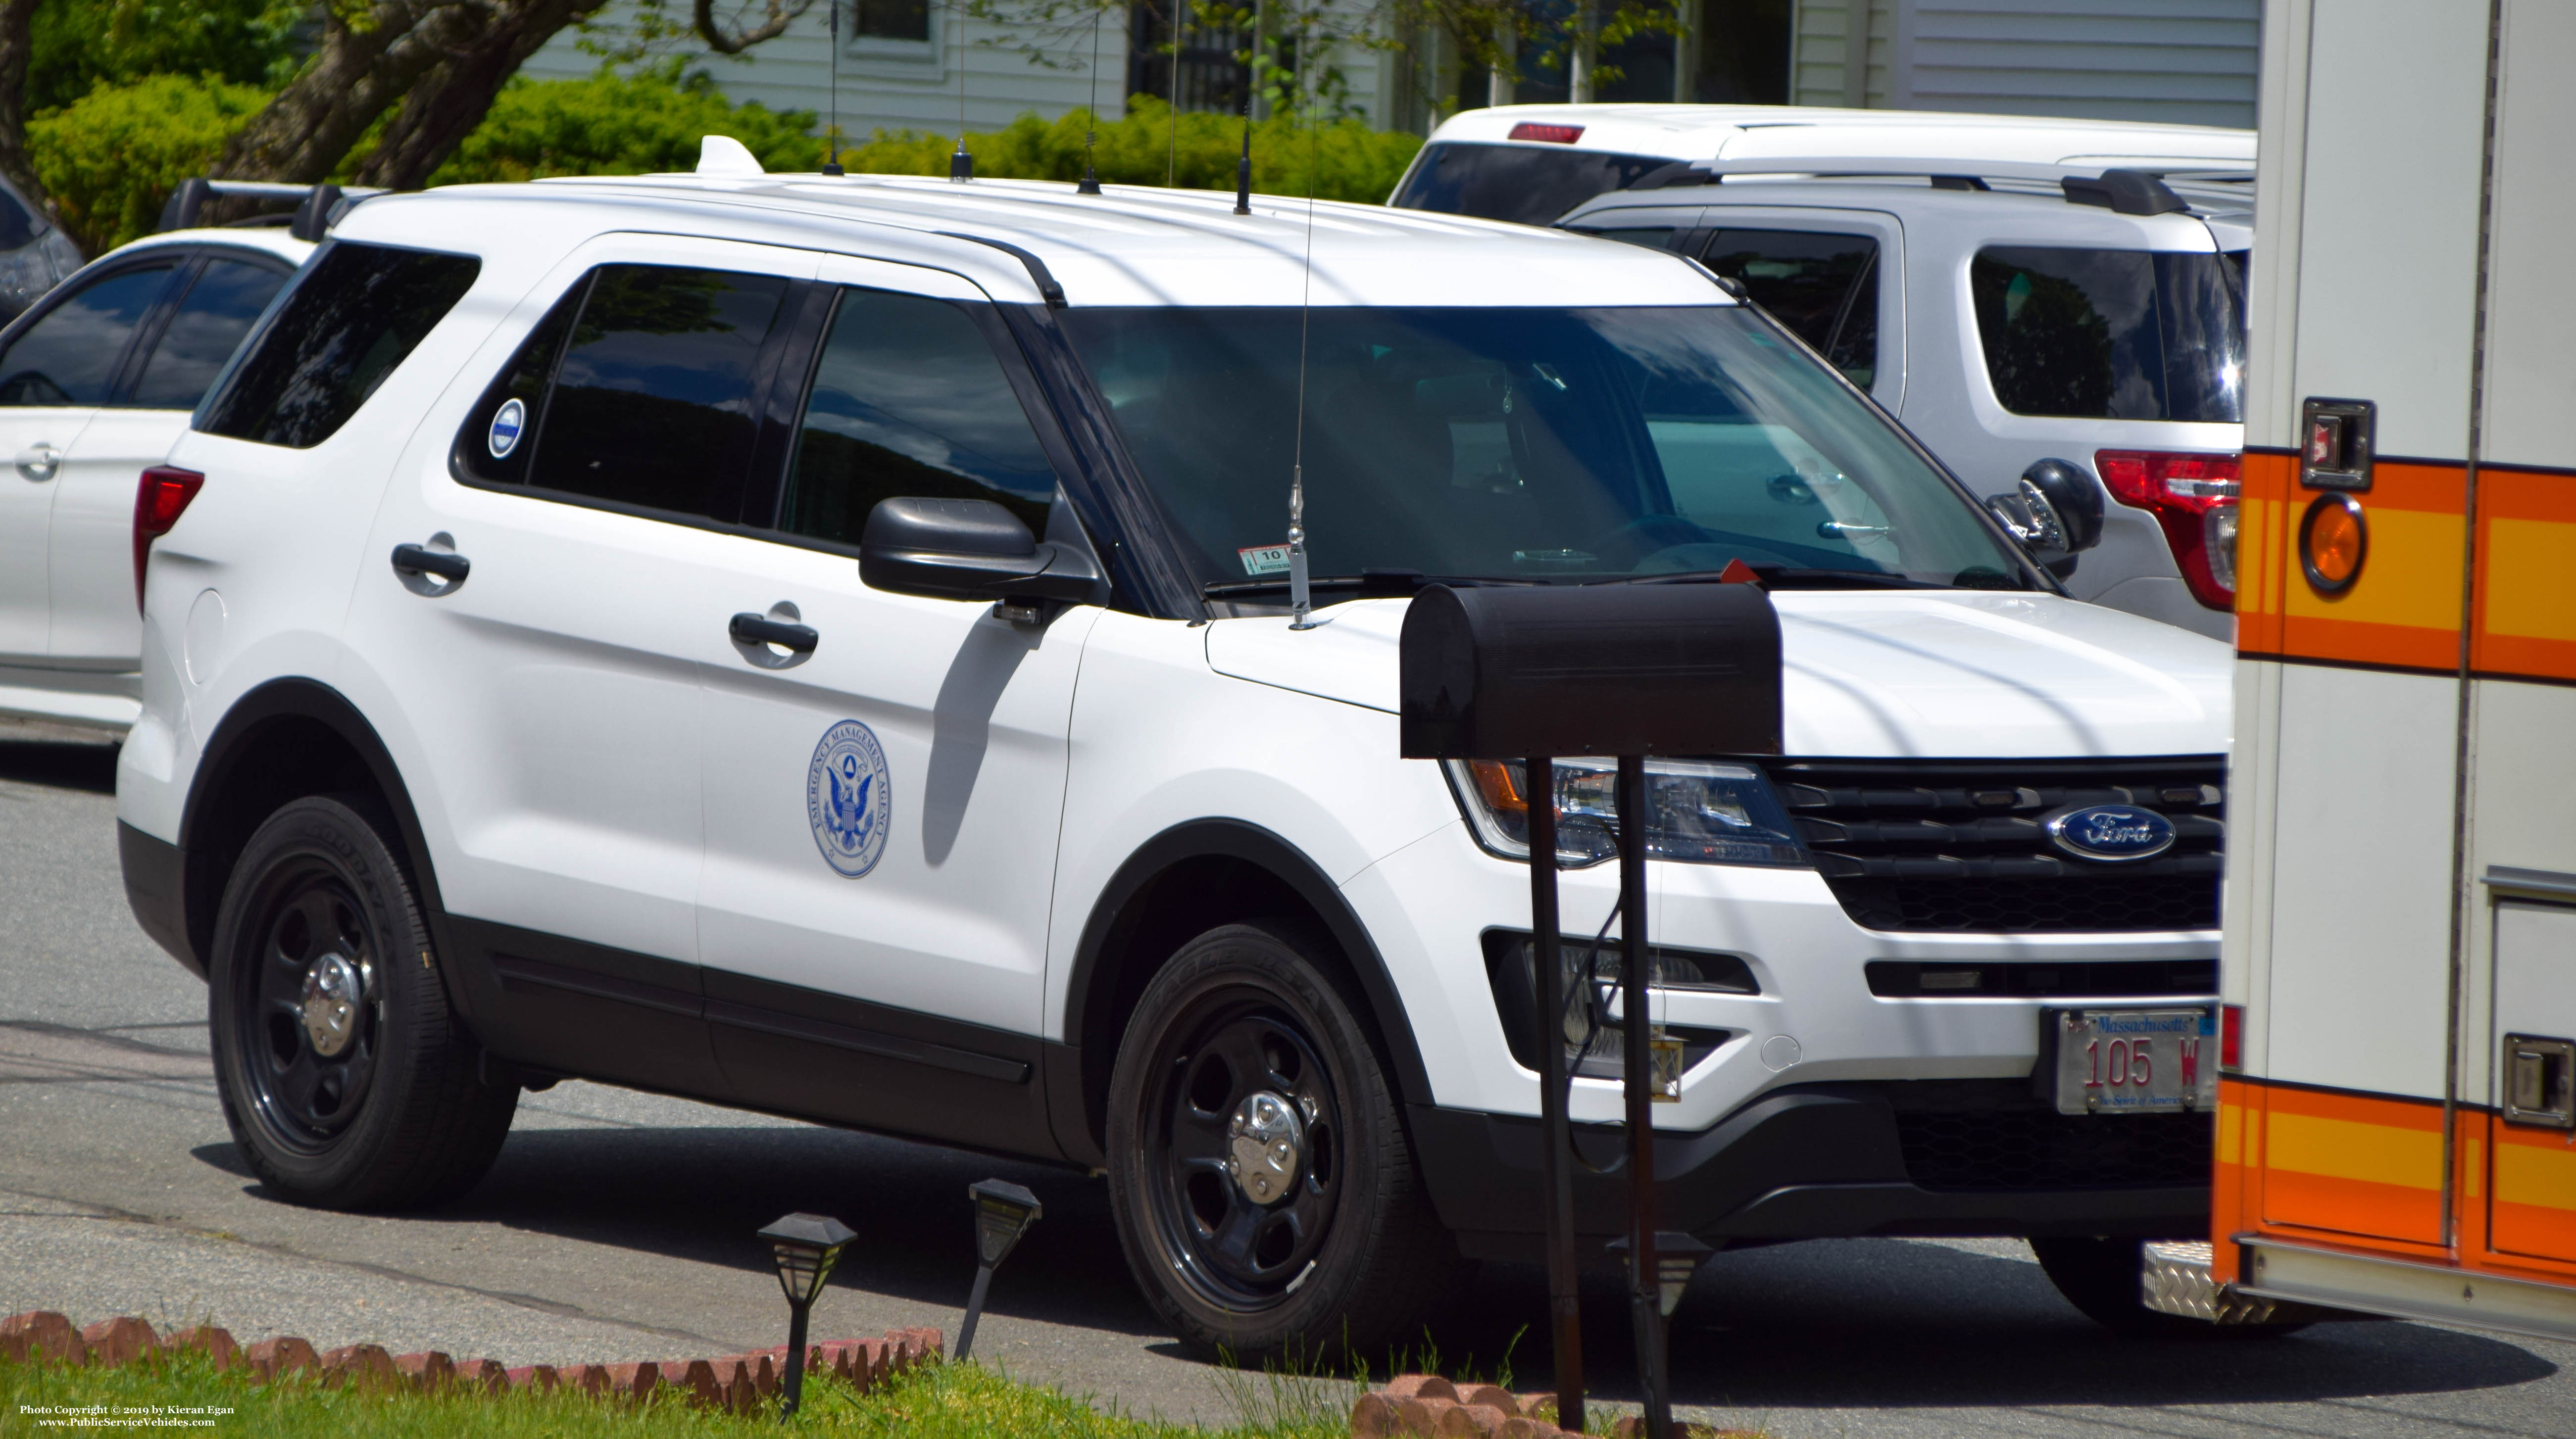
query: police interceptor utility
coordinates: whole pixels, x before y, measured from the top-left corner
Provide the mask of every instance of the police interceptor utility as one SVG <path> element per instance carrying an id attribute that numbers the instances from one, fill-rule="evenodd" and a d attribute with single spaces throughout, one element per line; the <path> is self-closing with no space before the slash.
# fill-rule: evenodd
<path id="1" fill-rule="evenodd" d="M 1537 1113 L 1524 780 L 1515 764 L 1400 759 L 1397 637 L 1422 585 L 1582 585 L 1756 574 L 1781 616 L 1787 756 L 1657 760 L 1651 778 L 1654 1020 L 1682 1047 L 1677 1101 L 1657 1106 L 1665 1224 L 1716 1243 L 1855 1234 L 2189 1235 L 2206 1222 L 2209 1122 L 2176 1050 L 2212 1001 L 2229 653 L 2199 635 L 2070 601 L 1962 486 L 1799 342 L 1680 257 L 1559 232 L 1333 203 L 1314 208 L 1303 467 L 1316 626 L 1291 631 L 1285 545 L 1308 220 L 1304 202 L 984 181 L 762 175 L 739 160 L 691 175 L 449 188 L 358 205 L 266 316 L 140 496 L 145 700 L 118 772 L 124 874 L 146 929 L 206 979 L 226 1115 L 261 1180 L 308 1203 L 381 1208 L 432 1204 L 471 1187 L 502 1144 L 520 1086 L 573 1075 L 1104 1172 L 1137 1283 L 1188 1341 L 1248 1355 L 1405 1337 L 1461 1258 L 1537 1252 Z M 1558 764 L 1565 925 L 1582 960 L 1617 890 L 1608 762 Z M 1615 946 L 1578 973 L 1566 1028 L 1578 1135 L 1619 1118 Z M 1575 1205 L 1588 1244 L 1619 1230 L 1618 1180 L 1585 1177 Z"/>

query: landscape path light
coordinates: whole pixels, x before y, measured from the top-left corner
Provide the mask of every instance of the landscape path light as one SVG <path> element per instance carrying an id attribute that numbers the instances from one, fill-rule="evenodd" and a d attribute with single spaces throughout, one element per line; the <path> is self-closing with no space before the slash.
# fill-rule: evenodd
<path id="1" fill-rule="evenodd" d="M 967 1360 L 994 1271 L 1017 1244 L 1030 1224 L 1042 1216 L 1042 1204 L 1027 1188 L 996 1179 L 989 1179 L 969 1186 L 968 1195 L 976 1210 L 976 1237 L 978 1268 L 959 1335 L 955 1359 Z"/>
<path id="2" fill-rule="evenodd" d="M 795 1414 L 800 1406 L 810 1306 L 820 1292 L 843 1250 L 857 1235 L 833 1217 L 799 1212 L 786 1215 L 758 1233 L 771 1244 L 777 1275 L 791 1311 L 782 1418 Z"/>

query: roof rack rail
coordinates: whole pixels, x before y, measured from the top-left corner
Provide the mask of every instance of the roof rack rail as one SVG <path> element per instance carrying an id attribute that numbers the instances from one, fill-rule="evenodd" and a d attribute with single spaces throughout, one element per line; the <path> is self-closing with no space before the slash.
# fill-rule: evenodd
<path id="1" fill-rule="evenodd" d="M 1988 180 L 2057 183 L 2068 202 L 2106 207 L 2122 214 L 2147 215 L 2188 211 L 2190 204 L 2163 181 L 2166 174 L 2202 182 L 2234 180 L 2246 171 L 2205 169 L 2163 171 L 2140 168 L 1988 161 L 1905 160 L 1856 160 L 1845 157 L 1767 156 L 1669 163 L 1646 172 L 1625 188 L 1635 190 L 1721 183 L 1729 178 L 1759 175 L 1799 175 L 1820 178 L 1922 178 L 1941 188 L 1989 190 Z"/>
<path id="2" fill-rule="evenodd" d="M 207 202 L 220 196 L 298 202 L 292 216 L 258 215 L 229 223 L 240 225 L 269 226 L 285 224 L 294 238 L 318 243 L 354 203 L 386 191 L 375 188 L 345 188 L 326 182 L 311 185 L 192 177 L 182 182 L 165 203 L 155 233 L 196 227 Z"/>

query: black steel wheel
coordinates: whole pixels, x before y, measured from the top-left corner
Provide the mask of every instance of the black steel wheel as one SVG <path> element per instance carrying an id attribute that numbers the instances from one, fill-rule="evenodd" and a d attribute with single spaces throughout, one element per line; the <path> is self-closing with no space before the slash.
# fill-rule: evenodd
<path id="1" fill-rule="evenodd" d="M 1366 1354 L 1410 1338 L 1455 1262 L 1453 1245 L 1429 1211 L 1399 1121 L 1396 1095 L 1353 1005 L 1330 979 L 1316 938 L 1289 924 L 1225 926 L 1191 941 L 1148 986 L 1122 1043 L 1112 1084 L 1109 1136 L 1113 1206 L 1131 1268 L 1154 1305 L 1186 1342 L 1248 1361 L 1323 1356 L 1347 1347 Z"/>
<path id="2" fill-rule="evenodd" d="M 496 1156 L 515 1108 L 517 1088 L 479 1083 L 477 1050 L 450 1010 L 412 887 L 378 827 L 351 800 L 314 796 L 285 805 L 256 830 L 234 867 L 219 910 L 210 967 L 210 1015 L 220 1096 L 239 1150 L 260 1180 L 292 1200 L 341 1208 L 391 1208 L 439 1202 L 473 1185 Z"/>

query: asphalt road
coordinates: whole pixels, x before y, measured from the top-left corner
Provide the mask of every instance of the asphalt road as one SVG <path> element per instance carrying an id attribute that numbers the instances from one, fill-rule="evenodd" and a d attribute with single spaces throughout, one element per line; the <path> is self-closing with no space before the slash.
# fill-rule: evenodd
<path id="1" fill-rule="evenodd" d="M 836 1213 L 861 1233 L 816 1312 L 817 1338 L 931 1323 L 953 1334 L 972 1266 L 966 1183 L 996 1174 L 1031 1186 L 1047 1213 L 1000 1274 L 978 1355 L 1133 1412 L 1229 1423 L 1267 1394 L 1180 1351 L 1132 1290 L 1098 1184 L 1081 1176 L 574 1082 L 525 1099 L 500 1163 L 480 1187 L 447 1211 L 396 1218 L 340 1215 L 285 1205 L 248 1178 L 232 1152 L 207 1066 L 203 987 L 140 934 L 123 901 L 113 841 L 112 749 L 24 727 L 0 729 L 0 1312 L 57 1308 L 81 1321 L 137 1311 L 163 1322 L 211 1317 L 245 1339 L 280 1333 L 528 1363 L 659 1358 L 728 1352 L 780 1342 L 785 1311 L 753 1231 L 791 1209 Z M 1720 1256 L 1705 1269 L 1675 1321 L 1677 1393 L 1688 1416 L 1806 1436 L 2085 1435 L 2576 1436 L 2576 1347 L 2404 1323 L 2338 1324 L 2275 1340 L 2142 1344 L 2113 1340 L 2059 1301 L 2019 1242 L 1821 1241 Z M 1487 1267 L 1428 1336 L 1448 1364 L 1518 1362 L 1518 1385 L 1545 1383 L 1544 1278 L 1533 1269 Z M 1586 1299 L 1596 1390 L 1617 1398 L 1629 1358 L 1615 1292 L 1606 1278 Z M 1348 1391 L 1310 1383 L 1305 1398 L 1346 1404 Z"/>

